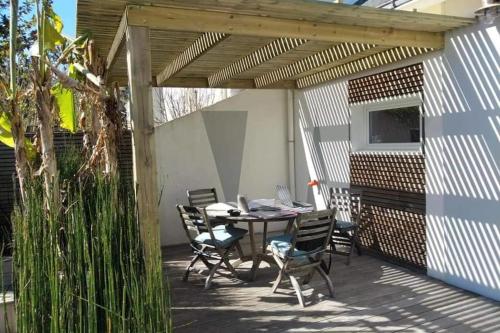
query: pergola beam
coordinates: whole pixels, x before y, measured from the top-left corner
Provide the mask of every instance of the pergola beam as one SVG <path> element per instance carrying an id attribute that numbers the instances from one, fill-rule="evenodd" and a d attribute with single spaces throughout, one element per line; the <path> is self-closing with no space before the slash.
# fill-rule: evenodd
<path id="1" fill-rule="evenodd" d="M 300 78 L 296 81 L 297 85 L 297 88 L 304 88 L 342 77 L 385 65 L 429 52 L 434 50 L 423 48 L 418 48 L 401 47 L 388 50 L 337 66 L 324 71 Z"/>
<path id="2" fill-rule="evenodd" d="M 128 9 L 128 25 L 147 26 L 152 29 L 175 30 L 198 32 L 216 31 L 220 33 L 245 35 L 272 38 L 280 38 L 284 37 L 332 42 L 347 42 L 378 45 L 395 47 L 402 46 L 432 48 L 440 49 L 444 46 L 444 34 L 440 32 L 417 31 L 391 28 L 385 28 L 331 23 L 315 22 L 250 15 L 238 13 L 231 13 L 153 6 L 139 6 L 129 5 Z"/>
<path id="3" fill-rule="evenodd" d="M 208 79 L 203 77 L 174 77 L 155 87 L 166 87 L 189 88 L 211 88 L 208 83 Z M 219 88 L 248 89 L 256 89 L 253 79 L 232 79 L 222 83 L 217 86 Z M 295 80 L 284 80 L 268 86 L 262 88 L 264 89 L 296 89 Z M 115 82 L 121 87 L 128 86 L 128 78 L 121 76 L 114 76 L 110 77 L 110 81 Z M 152 81 L 153 82 L 157 81 L 153 76 Z"/>
<path id="4" fill-rule="evenodd" d="M 227 81 L 239 74 L 258 66 L 282 54 L 294 49 L 299 46 L 305 44 L 308 40 L 300 39 L 281 38 L 276 40 L 275 40 L 270 43 L 233 63 L 208 77 L 208 82 L 210 87 L 214 87 L 218 86 L 222 83 Z"/>
<path id="5" fill-rule="evenodd" d="M 204 54 L 223 40 L 229 36 L 223 33 L 219 33 L 207 32 L 202 35 L 192 44 L 174 59 L 174 60 L 167 64 L 163 71 L 157 75 L 157 79 L 156 84 L 159 86 L 165 81 L 172 77 L 195 60 Z"/>
<path id="6" fill-rule="evenodd" d="M 357 57 L 366 56 L 365 52 L 369 51 L 376 47 L 375 45 L 363 44 L 343 43 L 300 60 L 287 66 L 281 67 L 274 71 L 268 72 L 255 79 L 256 88 L 261 88 L 280 81 L 298 76 L 305 76 L 314 72 L 320 71 L 338 65 L 343 61 L 347 61 L 352 57 Z"/>
<path id="7" fill-rule="evenodd" d="M 125 39 L 127 24 L 127 8 L 122 15 L 117 31 L 114 38 L 106 60 L 106 72 L 108 74 L 119 55 L 125 43 Z"/>
<path id="8" fill-rule="evenodd" d="M 176 77 L 168 80 L 162 83 L 161 87 L 173 87 L 196 88 L 211 88 L 208 82 L 207 78 L 181 77 Z M 223 82 L 216 87 L 221 88 L 246 89 L 253 89 L 257 88 L 254 83 L 254 79 L 234 79 Z M 292 89 L 296 88 L 295 81 L 289 80 L 284 80 L 271 85 L 264 87 L 270 89 Z"/>

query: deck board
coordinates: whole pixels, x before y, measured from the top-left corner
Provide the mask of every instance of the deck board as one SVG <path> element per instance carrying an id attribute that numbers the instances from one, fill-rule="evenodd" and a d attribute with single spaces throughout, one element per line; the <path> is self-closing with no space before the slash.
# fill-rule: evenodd
<path id="1" fill-rule="evenodd" d="M 307 307 L 301 308 L 289 283 L 284 283 L 275 295 L 270 293 L 271 286 L 277 274 L 277 268 L 265 266 L 258 272 L 257 280 L 252 282 L 219 276 L 215 278 L 211 290 L 203 290 L 205 273 L 192 272 L 188 283 L 181 282 L 181 276 L 190 259 L 190 255 L 187 246 L 164 248 L 164 259 L 172 294 L 173 324 L 176 332 L 320 332 L 447 332 L 496 332 L 500 326 L 500 303 L 496 302 L 445 284 L 425 276 L 369 256 L 354 257 L 350 266 L 344 265 L 345 257 L 334 256 L 331 275 L 335 288 L 335 298 L 329 299 L 327 289 L 317 275 L 304 289 Z M 237 269 L 244 280 L 250 268 L 250 264 L 244 264 Z"/>

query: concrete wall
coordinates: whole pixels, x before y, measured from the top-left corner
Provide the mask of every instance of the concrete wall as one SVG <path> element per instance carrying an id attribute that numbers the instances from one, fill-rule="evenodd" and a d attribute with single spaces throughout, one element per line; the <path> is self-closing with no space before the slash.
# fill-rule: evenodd
<path id="1" fill-rule="evenodd" d="M 160 206 L 161 237 L 162 245 L 185 243 L 187 239 L 175 208 L 175 204 L 187 204 L 186 189 L 215 187 L 221 201 L 235 201 L 238 193 L 246 195 L 250 198 L 275 198 L 275 184 L 288 184 L 287 121 L 287 92 L 280 90 L 268 90 L 264 91 L 248 90 L 209 107 L 200 112 L 196 112 L 170 122 L 156 128 L 158 175 L 158 184 L 163 191 Z M 272 230 L 280 229 L 281 225 L 273 225 Z"/>
<path id="2" fill-rule="evenodd" d="M 500 40 L 497 21 L 490 25 L 480 24 L 448 34 L 444 51 L 401 62 L 334 81 L 295 93 L 296 191 L 298 199 L 316 203 L 317 207 L 324 207 L 328 186 L 349 184 L 349 136 L 357 135 L 349 132 L 350 114 L 347 98 L 347 80 L 419 62 L 424 62 L 425 88 L 424 95 L 426 150 L 427 253 L 428 274 L 449 283 L 500 300 L 500 125 L 499 78 Z M 321 183 L 321 194 L 305 186 L 309 179 L 318 179 Z"/>

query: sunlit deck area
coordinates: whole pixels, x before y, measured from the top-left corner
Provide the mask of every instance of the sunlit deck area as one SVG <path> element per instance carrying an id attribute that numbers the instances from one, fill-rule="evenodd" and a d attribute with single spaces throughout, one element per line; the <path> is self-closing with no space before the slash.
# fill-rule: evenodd
<path id="1" fill-rule="evenodd" d="M 345 265 L 345 257 L 334 257 L 331 275 L 334 283 L 336 295 L 333 300 L 328 297 L 327 288 L 317 276 L 304 288 L 307 304 L 306 309 L 300 306 L 291 286 L 285 282 L 274 295 L 270 292 L 272 283 L 277 275 L 277 267 L 267 267 L 260 269 L 256 281 L 248 282 L 220 276 L 215 278 L 211 290 L 203 289 L 206 272 L 192 272 L 188 282 L 182 282 L 181 277 L 191 258 L 186 246 L 164 248 L 164 257 L 171 287 L 173 306 L 172 311 L 175 332 L 309 332 L 313 331 L 344 332 L 496 332 L 500 331 L 500 303 L 470 293 L 367 255 L 354 258 L 349 266 Z M 248 264 L 239 267 L 243 280 L 250 267 Z"/>

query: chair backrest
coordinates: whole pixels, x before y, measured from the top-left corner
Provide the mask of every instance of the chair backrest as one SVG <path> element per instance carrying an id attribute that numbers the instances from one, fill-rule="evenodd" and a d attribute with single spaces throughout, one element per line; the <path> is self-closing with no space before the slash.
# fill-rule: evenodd
<path id="1" fill-rule="evenodd" d="M 206 188 L 208 189 L 187 190 L 187 194 L 188 200 L 190 206 L 201 207 L 206 207 L 211 204 L 219 202 L 218 200 L 215 188 Z"/>
<path id="2" fill-rule="evenodd" d="M 356 216 L 359 210 L 360 198 L 360 194 L 351 192 L 350 188 L 343 188 L 341 187 L 335 188 L 330 188 L 330 193 L 329 208 L 336 208 L 340 219 L 344 220 L 355 221 L 354 216 Z"/>
<path id="3" fill-rule="evenodd" d="M 334 227 L 336 208 L 299 214 L 295 221 L 292 237 L 292 247 L 287 256 L 294 256 L 295 249 L 300 250 L 295 255 L 305 256 L 306 254 L 312 260 L 317 261 L 321 260 L 322 255 L 325 251 L 329 243 Z"/>
<path id="4" fill-rule="evenodd" d="M 181 205 L 177 205 L 177 209 L 179 213 L 184 229 L 190 242 L 193 242 L 197 235 L 203 232 L 210 232 L 212 238 L 213 236 L 212 227 L 210 221 L 204 208 L 189 206 Z"/>
<path id="5" fill-rule="evenodd" d="M 293 200 L 292 202 L 291 194 L 287 186 L 285 185 L 276 185 L 276 192 L 278 200 L 284 205 L 290 207 L 294 207 Z"/>

